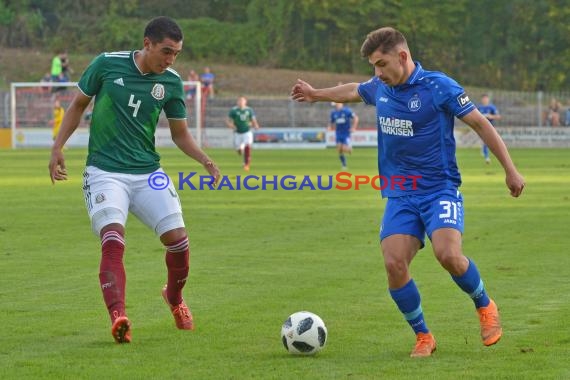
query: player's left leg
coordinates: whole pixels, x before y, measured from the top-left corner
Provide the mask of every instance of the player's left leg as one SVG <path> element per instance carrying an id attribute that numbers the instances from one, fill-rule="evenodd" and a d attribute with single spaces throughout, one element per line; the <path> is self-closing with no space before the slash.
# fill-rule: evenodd
<path id="1" fill-rule="evenodd" d="M 189 260 L 190 254 L 188 237 L 185 227 L 179 198 L 171 181 L 166 189 L 158 190 L 152 189 L 148 184 L 148 175 L 141 175 L 133 192 L 130 208 L 132 213 L 155 232 L 166 247 L 165 260 L 168 273 L 166 286 L 162 289 L 162 294 L 170 309 L 175 319 L 176 324 L 179 329 L 192 330 L 194 326 L 191 313 L 182 296 L 182 290 L 186 283 L 189 271 Z M 164 172 L 160 169 L 156 172 Z"/>
<path id="2" fill-rule="evenodd" d="M 165 232 L 160 235 L 161 242 L 165 245 L 166 249 L 165 260 L 168 272 L 167 283 L 162 291 L 163 297 L 170 308 L 175 320 L 176 325 L 179 329 L 190 330 L 194 330 L 193 318 L 189 309 L 182 296 L 182 291 L 187 281 L 189 270 L 189 242 L 185 228 L 176 228 Z"/>
<path id="3" fill-rule="evenodd" d="M 435 255 L 440 264 L 449 272 L 452 278 L 461 289 L 471 297 L 479 315 L 483 343 L 488 346 L 496 343 L 501 338 L 502 332 L 498 311 L 495 304 L 488 296 L 479 272 L 475 264 L 462 253 L 463 214 L 462 195 L 457 191 L 447 191 L 437 195 L 432 199 L 430 205 L 426 205 L 427 225 L 427 232 L 430 237 Z"/>

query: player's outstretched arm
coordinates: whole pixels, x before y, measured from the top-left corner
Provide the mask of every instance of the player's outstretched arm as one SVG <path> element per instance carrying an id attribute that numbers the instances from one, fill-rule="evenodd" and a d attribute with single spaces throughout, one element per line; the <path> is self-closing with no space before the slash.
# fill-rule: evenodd
<path id="1" fill-rule="evenodd" d="M 178 148 L 187 155 L 203 165 L 208 172 L 214 179 L 214 186 L 216 186 L 221 178 L 220 172 L 214 161 L 210 159 L 208 155 L 200 148 L 191 134 L 188 129 L 186 120 L 179 120 L 169 119 L 169 125 L 173 142 L 177 145 Z"/>
<path id="2" fill-rule="evenodd" d="M 497 158 L 505 170 L 506 176 L 506 184 L 509 189 L 512 196 L 517 197 L 521 195 L 525 185 L 524 179 L 515 166 L 510 156 L 507 148 L 503 140 L 487 118 L 476 109 L 463 117 L 462 120 L 467 124 L 480 136 L 483 141 Z"/>
<path id="3" fill-rule="evenodd" d="M 52 147 L 51 158 L 48 166 L 52 183 L 52 185 L 56 181 L 65 180 L 67 179 L 67 175 L 64 156 L 62 150 L 65 144 L 69 138 L 77 128 L 79 124 L 84 111 L 90 102 L 91 98 L 79 92 L 73 99 L 68 109 L 65 113 L 57 136 Z"/>
<path id="4" fill-rule="evenodd" d="M 361 102 L 362 100 L 357 90 L 359 83 L 349 83 L 329 88 L 319 89 L 315 89 L 308 83 L 300 79 L 298 79 L 296 84 L 292 87 L 291 94 L 292 99 L 299 102 L 306 102 L 329 101 L 343 103 Z"/>

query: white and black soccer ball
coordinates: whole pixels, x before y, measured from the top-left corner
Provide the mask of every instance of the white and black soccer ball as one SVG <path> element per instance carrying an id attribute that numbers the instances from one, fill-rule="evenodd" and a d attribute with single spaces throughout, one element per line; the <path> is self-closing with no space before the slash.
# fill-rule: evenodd
<path id="1" fill-rule="evenodd" d="M 306 311 L 300 311 L 289 316 L 282 326 L 281 333 L 282 343 L 290 354 L 312 355 L 323 349 L 326 343 L 328 334 L 327 329 L 322 319 L 316 314 Z"/>

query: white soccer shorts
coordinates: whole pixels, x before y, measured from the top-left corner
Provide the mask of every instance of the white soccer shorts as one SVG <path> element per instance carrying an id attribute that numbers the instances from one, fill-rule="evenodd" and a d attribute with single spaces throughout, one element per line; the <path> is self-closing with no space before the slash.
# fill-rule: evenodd
<path id="1" fill-rule="evenodd" d="M 236 150 L 237 149 L 243 150 L 246 145 L 252 146 L 253 142 L 253 134 L 251 130 L 250 131 L 243 133 L 235 133 L 235 138 L 234 138 Z"/>
<path id="2" fill-rule="evenodd" d="M 86 166 L 83 176 L 83 189 L 86 206 L 94 233 L 99 236 L 102 228 L 111 223 L 118 223 L 125 226 L 129 212 L 133 213 L 138 219 L 150 228 L 159 236 L 168 231 L 176 228 L 185 227 L 182 215 L 181 204 L 173 183 L 160 167 L 155 173 L 141 174 L 129 174 L 108 172 L 92 166 Z"/>

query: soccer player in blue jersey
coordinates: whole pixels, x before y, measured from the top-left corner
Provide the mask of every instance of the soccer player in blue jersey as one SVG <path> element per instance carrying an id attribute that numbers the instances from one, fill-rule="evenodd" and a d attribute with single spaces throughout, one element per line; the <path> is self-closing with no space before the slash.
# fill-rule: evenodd
<path id="1" fill-rule="evenodd" d="M 345 153 L 351 153 L 352 149 L 350 140 L 351 134 L 358 126 L 358 116 L 348 107 L 341 103 L 334 103 L 334 110 L 331 111 L 330 118 L 329 129 L 337 131 L 335 136 L 337 149 L 342 166 L 342 170 L 347 170 L 347 163 Z"/>
<path id="2" fill-rule="evenodd" d="M 378 133 L 378 164 L 380 174 L 392 182 L 381 192 L 387 201 L 380 231 L 381 246 L 388 279 L 389 293 L 416 335 L 416 344 L 411 353 L 411 357 L 424 357 L 432 355 L 436 348 L 436 342 L 424 319 L 419 292 L 410 274 L 409 267 L 415 255 L 424 245 L 425 234 L 431 240 L 435 256 L 441 265 L 450 273 L 453 280 L 474 302 L 479 317 L 483 344 L 487 346 L 494 344 L 503 336 L 497 306 L 489 297 L 475 263 L 462 254 L 461 242 L 464 225 L 462 196 L 458 189 L 461 184 L 455 153 L 456 148 L 453 134 L 454 118 L 458 117 L 472 128 L 489 147 L 504 168 L 507 186 L 512 196 L 517 198 L 522 193 L 525 183 L 512 161 L 504 143 L 487 118 L 480 113 L 459 84 L 441 72 L 427 71 L 417 61 L 413 61 L 405 37 L 394 28 L 384 27 L 369 33 L 361 48 L 361 53 L 374 68 L 375 76 L 363 83 L 350 83 L 329 88 L 317 89 L 299 79 L 290 92 L 293 99 L 302 102 L 330 101 L 339 102 L 362 102 L 376 106 Z"/>
<path id="3" fill-rule="evenodd" d="M 126 277 L 123 259 L 125 248 L 125 227 L 128 214 L 132 213 L 155 233 L 165 247 L 165 259 L 167 270 L 167 283 L 161 291 L 179 329 L 192 330 L 194 326 L 192 315 L 182 295 L 189 271 L 189 241 L 183 218 L 181 205 L 174 186 L 160 166 L 160 157 L 155 149 L 155 133 L 159 116 L 163 110 L 169 123 L 172 139 L 180 150 L 203 166 L 217 182 L 221 176 L 216 165 L 196 143 L 188 129 L 183 83 L 179 75 L 170 67 L 182 49 L 183 34 L 175 21 L 166 17 L 157 17 L 149 22 L 144 31 L 143 48 L 139 50 L 104 53 L 95 58 L 83 74 L 78 84 L 79 91 L 70 104 L 52 148 L 49 170 L 52 182 L 68 179 L 62 148 L 79 124 L 81 117 L 93 98 L 95 102 L 92 114 L 87 162 L 83 177 L 84 196 L 93 231 L 101 240 L 101 258 L 99 276 L 104 301 L 111 319 L 111 334 L 117 343 L 131 343 L 131 324 L 126 312 L 125 292 Z"/>
<path id="4" fill-rule="evenodd" d="M 490 102 L 490 98 L 487 94 L 483 94 L 481 98 L 481 103 L 478 107 L 478 110 L 488 119 L 490 123 L 494 126 L 495 120 L 500 120 L 501 116 L 498 109 L 494 104 Z M 490 162 L 490 155 L 489 150 L 487 145 L 483 143 L 482 149 L 482 153 L 486 163 L 489 164 Z"/>

